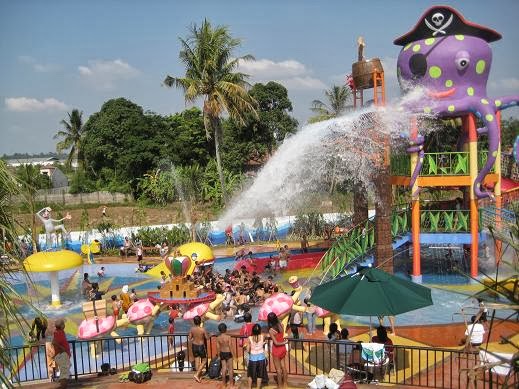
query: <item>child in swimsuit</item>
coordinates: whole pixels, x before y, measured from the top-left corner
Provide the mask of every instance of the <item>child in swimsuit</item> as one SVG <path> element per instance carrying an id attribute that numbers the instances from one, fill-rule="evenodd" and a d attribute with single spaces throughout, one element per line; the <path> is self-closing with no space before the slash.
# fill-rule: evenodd
<path id="1" fill-rule="evenodd" d="M 220 334 L 217 338 L 216 342 L 218 355 L 219 355 L 221 363 L 221 368 L 222 382 L 225 388 L 227 381 L 227 372 L 229 377 L 229 384 L 233 385 L 233 355 L 231 341 L 231 337 L 226 333 L 227 327 L 225 323 L 220 323 L 218 327 Z"/>

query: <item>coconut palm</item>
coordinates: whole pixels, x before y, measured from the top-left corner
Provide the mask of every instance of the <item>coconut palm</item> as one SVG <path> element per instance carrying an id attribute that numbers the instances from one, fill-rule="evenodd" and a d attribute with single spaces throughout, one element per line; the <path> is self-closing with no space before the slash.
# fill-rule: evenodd
<path id="1" fill-rule="evenodd" d="M 63 125 L 64 129 L 59 131 L 55 134 L 54 139 L 64 138 L 56 144 L 56 149 L 58 153 L 64 150 L 70 149 L 66 164 L 69 168 L 75 158 L 77 163 L 81 165 L 82 161 L 81 142 L 83 138 L 85 129 L 83 125 L 82 116 L 83 112 L 73 108 L 72 112 L 68 113 L 68 122 L 64 119 L 59 122 Z"/>
<path id="2" fill-rule="evenodd" d="M 28 327 L 26 320 L 19 310 L 19 302 L 25 299 L 14 290 L 12 281 L 15 276 L 12 270 L 19 271 L 29 280 L 21 263 L 21 251 L 18 242 L 18 238 L 11 206 L 12 202 L 12 197 L 19 195 L 20 183 L 8 169 L 4 161 L 0 160 L 0 254 L 3 259 L 0 263 L 0 364 L 4 368 L 0 369 L 0 383 L 8 387 L 12 386 L 5 374 L 8 371 L 15 371 L 11 366 L 16 359 L 11 358 L 8 348 L 11 338 L 11 330 L 13 326 L 18 328 L 22 334 L 26 334 Z"/>
<path id="3" fill-rule="evenodd" d="M 345 85 L 339 86 L 334 84 L 329 90 L 325 90 L 325 95 L 327 99 L 327 104 L 319 100 L 314 100 L 312 103 L 311 111 L 317 114 L 309 119 L 310 123 L 326 120 L 340 116 L 348 110 L 351 106 L 348 105 L 351 98 L 351 89 Z"/>
<path id="4" fill-rule="evenodd" d="M 220 150 L 223 132 L 221 122 L 221 115 L 226 111 L 230 117 L 243 124 L 247 113 L 251 113 L 257 117 L 256 102 L 247 92 L 249 85 L 246 80 L 248 76 L 236 70 L 241 60 L 250 60 L 255 59 L 250 55 L 239 57 L 233 57 L 233 50 L 240 45 L 240 39 L 232 38 L 226 26 L 219 26 L 213 27 L 208 20 L 204 20 L 201 26 L 193 25 L 190 30 L 190 35 L 185 39 L 179 37 L 182 47 L 179 54 L 180 61 L 185 65 L 186 71 L 184 78 L 168 76 L 164 79 L 164 84 L 169 87 L 175 86 L 183 90 L 186 102 L 192 103 L 199 98 L 203 98 L 203 110 L 204 122 L 207 138 L 214 137 L 216 159 L 219 178 L 221 184 L 224 203 L 227 198 L 225 182 L 221 159 Z"/>

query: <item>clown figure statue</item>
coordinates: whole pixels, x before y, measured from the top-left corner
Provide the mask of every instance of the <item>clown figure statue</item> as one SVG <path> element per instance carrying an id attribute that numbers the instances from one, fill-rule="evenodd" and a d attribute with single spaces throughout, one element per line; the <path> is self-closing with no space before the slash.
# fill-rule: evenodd
<path id="1" fill-rule="evenodd" d="M 53 210 L 49 207 L 45 207 L 36 213 L 36 214 L 44 225 L 46 236 L 46 248 L 48 249 L 52 247 L 52 233 L 56 233 L 59 229 L 63 235 L 63 241 L 67 240 L 67 232 L 63 224 L 55 225 L 55 223 L 59 223 L 65 220 L 70 220 L 71 216 L 68 212 L 64 218 L 57 220 L 51 218 L 50 212 Z"/>

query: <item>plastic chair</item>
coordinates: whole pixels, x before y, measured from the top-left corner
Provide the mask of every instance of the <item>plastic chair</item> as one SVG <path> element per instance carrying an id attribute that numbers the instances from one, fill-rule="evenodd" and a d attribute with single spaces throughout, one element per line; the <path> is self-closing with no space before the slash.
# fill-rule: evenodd
<path id="1" fill-rule="evenodd" d="M 378 343 L 362 343 L 361 345 L 362 349 L 361 353 L 361 357 L 363 365 L 363 369 L 368 373 L 368 381 L 379 381 L 383 379 L 386 374 L 390 361 L 390 359 L 387 354 L 385 350 L 385 345 Z"/>

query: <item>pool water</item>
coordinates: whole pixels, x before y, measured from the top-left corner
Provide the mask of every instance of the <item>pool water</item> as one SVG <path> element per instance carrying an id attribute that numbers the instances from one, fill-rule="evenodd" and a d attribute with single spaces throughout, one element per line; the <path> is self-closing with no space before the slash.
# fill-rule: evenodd
<path id="1" fill-rule="evenodd" d="M 90 274 L 90 281 L 100 283 L 100 290 L 107 290 L 105 298 L 110 299 L 111 294 L 119 295 L 122 287 L 129 284 L 130 291 L 133 287 L 139 297 L 144 298 L 147 291 L 155 290 L 160 283 L 159 280 L 142 273 L 136 272 L 136 264 L 102 264 L 105 268 L 105 277 L 99 279 L 96 274 L 101 265 L 93 265 L 84 265 L 79 268 L 60 272 L 59 277 L 63 307 L 57 309 L 49 306 L 50 298 L 50 285 L 47 273 L 37 273 L 30 275 L 35 284 L 28 289 L 27 284 L 18 280 L 13 280 L 16 289 L 20 294 L 29 296 L 35 306 L 42 310 L 45 314 L 52 318 L 65 317 L 74 324 L 67 325 L 68 336 L 75 337 L 78 325 L 83 319 L 81 305 L 84 300 L 81 295 L 81 283 L 85 272 Z M 424 285 L 431 287 L 434 305 L 397 316 L 396 321 L 397 326 L 408 325 L 441 324 L 464 321 L 460 313 L 462 307 L 468 307 L 465 311 L 468 316 L 478 311 L 477 302 L 469 296 L 479 290 L 479 286 L 469 283 L 466 279 L 462 280 L 458 274 L 443 274 L 424 277 Z M 312 275 L 312 269 L 302 270 L 275 274 L 275 281 L 287 291 L 291 290 L 286 279 L 292 275 L 298 275 L 302 284 L 307 288 L 306 279 Z M 156 317 L 152 330 L 153 334 L 167 333 L 168 316 L 166 311 Z M 222 258 L 215 261 L 215 269 L 223 274 L 227 268 L 232 269 L 234 262 L 234 258 Z M 347 325 L 369 325 L 370 318 L 344 315 L 343 318 Z M 175 325 L 177 332 L 187 332 L 191 325 L 190 321 L 176 320 Z M 208 321 L 205 326 L 210 333 L 216 333 L 218 322 Z M 116 330 L 121 335 L 132 335 L 136 333 L 134 327 Z M 228 319 L 226 322 L 230 330 L 239 328 L 243 325 Z M 23 306 L 22 311 L 27 318 L 34 315 L 28 306 Z M 257 318 L 258 306 L 252 309 L 253 321 Z M 19 344 L 24 340 L 15 336 L 12 341 Z M 406 273 L 396 273 L 402 277 L 406 277 Z"/>

